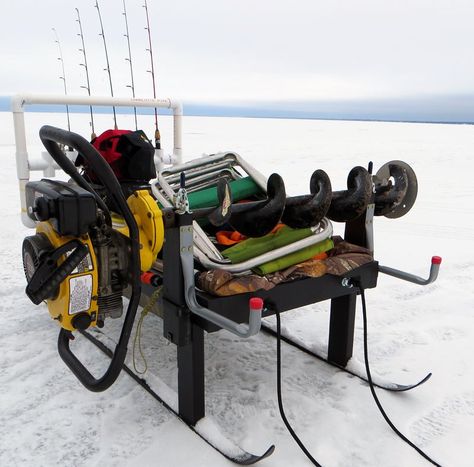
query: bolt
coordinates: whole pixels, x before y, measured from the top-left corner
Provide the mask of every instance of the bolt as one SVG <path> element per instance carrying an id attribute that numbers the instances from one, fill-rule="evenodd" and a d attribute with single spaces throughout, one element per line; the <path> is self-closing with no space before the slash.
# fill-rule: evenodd
<path id="1" fill-rule="evenodd" d="M 353 285 L 350 278 L 345 277 L 345 278 L 342 279 L 341 284 L 343 287 L 352 288 L 353 286 Z"/>

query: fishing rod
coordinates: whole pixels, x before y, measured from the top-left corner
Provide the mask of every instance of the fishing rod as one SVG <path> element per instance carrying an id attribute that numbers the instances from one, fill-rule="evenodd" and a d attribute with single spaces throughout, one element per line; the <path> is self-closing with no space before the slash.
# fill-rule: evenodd
<path id="1" fill-rule="evenodd" d="M 111 97 L 114 97 L 112 79 L 109 59 L 107 46 L 103 24 L 101 13 L 99 5 L 98 0 L 96 0 L 94 5 L 97 10 L 101 29 L 100 36 L 102 37 L 103 41 L 107 67 L 104 69 L 108 74 L 110 87 Z M 114 129 L 118 129 L 117 123 L 116 112 L 115 106 L 112 106 L 113 110 L 114 125 Z"/>
<path id="2" fill-rule="evenodd" d="M 153 96 L 156 100 L 156 85 L 153 54 L 151 34 L 149 17 L 149 13 L 147 4 L 147 0 L 144 0 L 144 4 L 143 7 L 145 8 L 147 25 L 145 28 L 148 34 L 148 48 L 145 50 L 148 51 L 150 56 L 151 69 L 146 71 L 151 73 L 153 89 Z M 161 149 L 161 139 L 159 130 L 158 125 L 158 112 L 156 107 L 154 108 L 155 122 L 155 149 Z"/>
<path id="3" fill-rule="evenodd" d="M 57 44 L 59 56 L 57 59 L 60 61 L 61 65 L 62 75 L 58 78 L 63 81 L 64 89 L 64 93 L 66 96 L 68 95 L 66 77 L 63 57 L 61 44 L 56 30 L 53 26 L 52 30 L 54 34 L 55 38 L 55 43 Z M 69 107 L 66 103 L 66 107 L 67 121 L 68 131 L 70 131 L 71 130 L 70 125 L 70 120 Z"/>
<path id="4" fill-rule="evenodd" d="M 130 72 L 131 84 L 127 85 L 126 87 L 130 88 L 132 92 L 132 97 L 135 98 L 135 89 L 134 78 L 132 58 L 131 52 L 131 48 L 129 32 L 128 19 L 125 0 L 123 0 L 123 14 L 125 22 L 126 34 L 123 35 L 127 38 L 128 52 L 128 56 L 124 59 L 129 62 Z M 134 111 L 135 129 L 138 130 L 137 117 L 137 107 L 133 107 Z"/>
<path id="5" fill-rule="evenodd" d="M 89 96 L 91 96 L 90 80 L 89 75 L 88 67 L 86 50 L 81 20 L 79 10 L 78 8 L 75 8 L 77 15 L 77 20 L 79 27 L 79 34 L 77 34 L 81 40 L 81 47 L 78 51 L 82 52 L 83 58 L 83 63 L 80 63 L 80 66 L 84 67 L 85 71 L 86 79 L 86 85 L 79 86 L 86 90 Z M 91 140 L 96 137 L 94 123 L 94 118 L 92 105 L 89 106 L 90 112 L 90 120 L 91 132 L 92 132 L 91 136 Z"/>

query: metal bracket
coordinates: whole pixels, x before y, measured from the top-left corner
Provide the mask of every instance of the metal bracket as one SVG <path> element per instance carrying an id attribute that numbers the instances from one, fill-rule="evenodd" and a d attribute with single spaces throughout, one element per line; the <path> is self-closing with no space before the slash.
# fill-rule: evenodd
<path id="1" fill-rule="evenodd" d="M 236 335 L 242 338 L 247 338 L 257 334 L 260 330 L 263 305 L 263 300 L 256 297 L 249 299 L 249 320 L 248 324 L 241 324 L 231 320 L 207 308 L 201 306 L 197 301 L 195 292 L 194 271 L 193 240 L 193 227 L 189 225 L 180 228 L 180 255 L 183 271 L 183 275 L 185 290 L 185 300 L 188 307 L 191 312 Z"/>
<path id="2" fill-rule="evenodd" d="M 420 285 L 424 286 L 433 283 L 437 279 L 439 271 L 442 258 L 438 256 L 433 256 L 431 262 L 431 266 L 430 270 L 429 277 L 426 279 L 420 277 L 403 271 L 388 267 L 380 265 L 378 266 L 379 272 L 395 277 L 399 279 L 414 283 Z"/>
<path id="3" fill-rule="evenodd" d="M 375 203 L 370 203 L 367 207 L 365 217 L 365 221 L 366 243 L 367 247 L 372 254 L 374 254 L 374 231 L 373 224 L 375 208 Z"/>

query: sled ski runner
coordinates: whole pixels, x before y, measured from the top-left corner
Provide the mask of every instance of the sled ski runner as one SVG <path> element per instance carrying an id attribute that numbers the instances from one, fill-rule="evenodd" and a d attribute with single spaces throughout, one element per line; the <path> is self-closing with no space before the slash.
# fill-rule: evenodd
<path id="1" fill-rule="evenodd" d="M 167 402 L 152 388 L 146 380 L 135 373 L 127 365 L 123 364 L 122 369 L 136 382 L 149 393 L 152 397 L 163 405 L 168 411 L 172 413 L 210 446 L 224 457 L 229 460 L 239 465 L 252 465 L 270 456 L 275 451 L 275 446 L 271 445 L 262 455 L 256 455 L 246 451 L 222 434 L 215 422 L 209 419 L 203 418 L 194 426 L 186 422 L 180 415 L 177 409 L 173 408 L 174 403 L 171 401 Z M 106 355 L 111 359 L 113 356 L 113 352 L 107 345 L 87 331 L 82 331 L 81 334 L 85 337 Z M 104 335 L 100 330 L 95 333 Z M 212 429 L 212 441 L 209 434 Z M 216 444 L 219 439 L 220 445 Z"/>
<path id="2" fill-rule="evenodd" d="M 366 376 L 348 368 L 338 364 L 328 359 L 314 351 L 308 348 L 301 343 L 295 341 L 288 336 L 282 335 L 279 337 L 284 342 L 323 362 L 324 362 L 342 371 L 358 378 L 367 383 L 369 383 L 368 379 Z M 385 381 L 379 377 L 374 378 L 372 375 L 373 385 L 378 388 L 393 392 L 405 392 L 416 388 L 427 382 L 433 374 L 430 372 L 422 379 L 416 383 L 412 384 L 401 384 Z M 261 330 L 262 331 L 274 337 L 277 337 L 277 332 L 272 328 L 262 323 Z"/>

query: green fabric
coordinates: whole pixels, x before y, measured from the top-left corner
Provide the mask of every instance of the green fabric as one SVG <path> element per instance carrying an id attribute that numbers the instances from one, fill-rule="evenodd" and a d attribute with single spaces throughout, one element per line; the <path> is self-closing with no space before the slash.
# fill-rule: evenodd
<path id="1" fill-rule="evenodd" d="M 313 245 L 304 248 L 272 261 L 263 264 L 253 269 L 256 274 L 263 275 L 269 274 L 287 268 L 291 266 L 305 261 L 320 253 L 326 252 L 334 247 L 334 243 L 330 238 Z"/>
<path id="2" fill-rule="evenodd" d="M 259 186 L 255 183 L 251 177 L 245 177 L 240 179 L 231 181 L 230 184 L 233 201 L 239 201 L 253 196 L 262 192 Z M 194 192 L 188 193 L 189 204 L 191 209 L 197 209 L 217 206 L 218 202 L 217 191 L 216 187 L 209 188 Z"/>
<path id="3" fill-rule="evenodd" d="M 284 226 L 275 233 L 268 234 L 262 237 L 254 238 L 250 238 L 239 243 L 227 249 L 222 252 L 223 256 L 231 260 L 232 263 L 239 263 L 255 257 L 267 252 L 297 241 L 312 235 L 312 231 L 310 228 L 300 229 L 293 229 L 287 226 Z"/>

